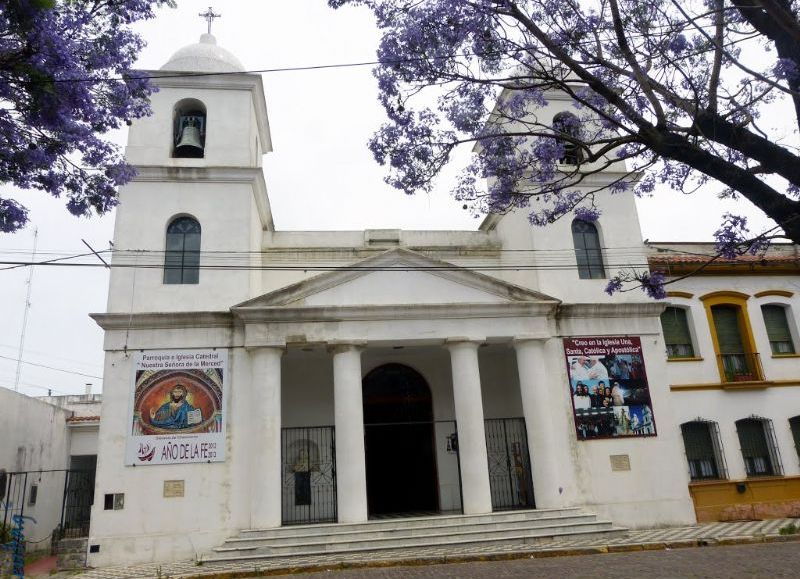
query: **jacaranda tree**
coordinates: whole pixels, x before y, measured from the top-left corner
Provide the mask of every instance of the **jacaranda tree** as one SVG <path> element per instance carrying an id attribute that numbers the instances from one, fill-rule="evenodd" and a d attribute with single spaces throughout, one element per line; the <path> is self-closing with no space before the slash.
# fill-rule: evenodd
<path id="1" fill-rule="evenodd" d="M 125 122 L 148 114 L 151 89 L 146 79 L 130 70 L 144 42 L 129 28 L 133 22 L 154 17 L 153 9 L 161 4 L 173 5 L 172 0 L 1 0 L 0 5 L 0 183 L 6 190 L 0 190 L 0 232 L 15 232 L 28 222 L 27 209 L 8 194 L 9 186 L 42 190 L 57 197 L 65 197 L 67 209 L 76 216 L 107 212 L 115 205 L 117 188 L 132 178 L 133 170 L 124 160 L 117 147 L 103 139 L 103 134 Z"/>
<path id="2" fill-rule="evenodd" d="M 719 195 L 732 198 L 744 197 L 779 225 L 769 232 L 749 232 L 745 216 L 725 214 L 716 236 L 721 257 L 761 252 L 771 240 L 781 236 L 800 244 L 800 159 L 797 130 L 800 125 L 800 24 L 797 0 L 329 0 L 330 6 L 364 5 L 373 11 L 382 34 L 376 71 L 381 100 L 389 119 L 369 143 L 376 159 L 390 168 L 387 182 L 408 193 L 428 189 L 457 146 L 475 147 L 473 157 L 454 190 L 455 196 L 476 212 L 503 212 L 515 207 L 530 207 L 530 223 L 543 226 L 569 213 L 589 222 L 600 217 L 593 188 L 581 185 L 591 175 L 621 161 L 642 179 L 622 178 L 611 184 L 611 190 L 650 194 L 659 183 L 687 193 L 717 184 Z M 784 121 L 785 134 L 775 136 L 759 123 L 761 113 L 780 98 L 793 104 L 794 115 Z M 546 104 L 551 90 L 566 92 L 575 102 L 573 113 L 557 120 L 537 118 L 531 111 Z M 655 298 L 663 295 L 661 274 L 623 273 L 611 280 L 607 292 L 618 291 L 624 281 L 637 281 Z M 436 105 L 418 104 L 419 94 L 437 90 Z"/>

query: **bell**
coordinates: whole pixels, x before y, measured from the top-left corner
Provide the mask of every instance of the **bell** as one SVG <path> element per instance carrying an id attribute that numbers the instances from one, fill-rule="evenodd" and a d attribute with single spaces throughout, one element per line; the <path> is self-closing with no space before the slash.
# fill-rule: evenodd
<path id="1" fill-rule="evenodd" d="M 180 138 L 175 147 L 175 156 L 186 158 L 202 158 L 204 155 L 204 150 L 201 138 L 200 130 L 196 123 L 190 122 L 182 129 Z"/>

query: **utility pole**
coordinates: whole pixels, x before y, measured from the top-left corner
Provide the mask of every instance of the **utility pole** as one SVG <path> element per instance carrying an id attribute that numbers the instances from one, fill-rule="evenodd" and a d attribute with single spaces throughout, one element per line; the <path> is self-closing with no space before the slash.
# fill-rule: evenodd
<path id="1" fill-rule="evenodd" d="M 21 372 L 24 344 L 26 332 L 28 316 L 31 305 L 31 296 L 33 275 L 35 267 L 32 264 L 29 269 L 27 281 L 27 292 L 22 327 L 19 344 L 16 372 L 14 387 L 14 391 L 18 393 Z M 34 230 L 34 236 L 33 249 L 30 260 L 31 264 L 35 261 L 38 239 L 38 226 Z"/>

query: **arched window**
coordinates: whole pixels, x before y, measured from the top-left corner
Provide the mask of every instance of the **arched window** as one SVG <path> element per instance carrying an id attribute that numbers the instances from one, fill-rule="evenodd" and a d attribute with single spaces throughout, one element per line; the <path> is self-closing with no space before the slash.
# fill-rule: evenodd
<path id="1" fill-rule="evenodd" d="M 695 352 L 686 308 L 671 306 L 665 309 L 661 316 L 661 321 L 667 352 L 668 359 L 691 358 L 695 357 Z"/>
<path id="2" fill-rule="evenodd" d="M 776 440 L 771 420 L 755 416 L 736 421 L 736 427 L 746 471 L 747 477 L 782 475 L 782 468 Z"/>
<path id="3" fill-rule="evenodd" d="M 723 479 L 727 476 L 718 423 L 698 418 L 692 421 L 680 425 L 691 478 L 692 480 L 715 479 Z"/>
<path id="4" fill-rule="evenodd" d="M 178 102 L 175 106 L 173 116 L 173 135 L 172 158 L 203 158 L 204 154 L 207 123 L 206 107 L 201 101 L 194 99 L 185 99 Z"/>
<path id="5" fill-rule="evenodd" d="M 793 342 L 787 314 L 787 307 L 782 305 L 772 304 L 761 306 L 762 313 L 772 353 L 775 355 L 790 354 L 795 354 L 795 347 Z"/>
<path id="6" fill-rule="evenodd" d="M 174 219 L 167 228 L 164 273 L 164 284 L 199 284 L 200 245 L 201 241 L 201 228 L 199 222 L 193 217 L 183 216 Z"/>
<path id="7" fill-rule="evenodd" d="M 594 224 L 580 219 L 574 219 L 571 227 L 577 263 L 578 271 L 580 279 L 601 279 L 605 278 L 604 266 L 599 235 L 597 228 Z"/>
<path id="8" fill-rule="evenodd" d="M 574 114 L 564 111 L 555 115 L 553 119 L 552 125 L 555 132 L 562 135 L 567 138 L 559 138 L 558 141 L 562 146 L 564 150 L 564 155 L 559 161 L 560 164 L 571 165 L 579 165 L 583 159 L 582 149 L 575 141 L 580 139 L 580 121 Z"/>

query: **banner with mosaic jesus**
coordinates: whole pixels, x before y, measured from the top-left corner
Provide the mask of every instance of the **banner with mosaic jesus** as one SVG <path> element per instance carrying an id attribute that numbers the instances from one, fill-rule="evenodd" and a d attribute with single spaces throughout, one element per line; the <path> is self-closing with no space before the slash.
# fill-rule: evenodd
<path id="1" fill-rule="evenodd" d="M 125 465 L 149 465 L 225 461 L 225 411 L 224 380 L 227 374 L 227 352 L 223 350 L 166 350 L 138 352 L 134 358 L 132 397 Z"/>
<path id="2" fill-rule="evenodd" d="M 601 336 L 597 337 L 564 338 L 564 346 L 569 378 L 570 395 L 573 405 L 576 432 L 579 440 L 624 437 L 655 436 L 656 430 L 640 337 L 625 336 Z"/>

